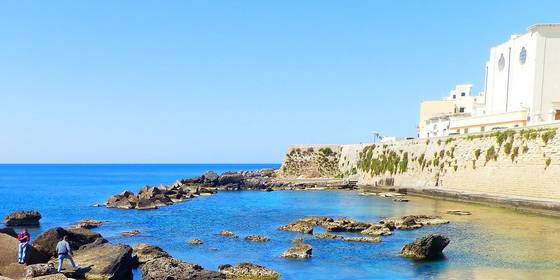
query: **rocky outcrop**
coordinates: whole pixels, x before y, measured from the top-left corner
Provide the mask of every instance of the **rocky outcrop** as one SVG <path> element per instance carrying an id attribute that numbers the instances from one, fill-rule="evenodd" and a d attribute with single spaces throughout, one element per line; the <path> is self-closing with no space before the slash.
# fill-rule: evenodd
<path id="1" fill-rule="evenodd" d="M 5 217 L 4 222 L 5 226 L 39 226 L 39 222 L 42 217 L 40 213 L 37 211 L 19 211 L 12 213 Z"/>
<path id="2" fill-rule="evenodd" d="M 167 279 L 180 280 L 203 279 L 213 280 L 216 279 L 226 279 L 225 275 L 219 272 L 209 271 L 198 265 L 186 263 L 170 257 L 161 257 L 147 262 L 141 265 L 140 268 L 142 276 L 142 280 L 158 280 Z"/>
<path id="3" fill-rule="evenodd" d="M 395 228 L 390 225 L 386 224 L 373 224 L 368 228 L 360 232 L 362 234 L 372 236 L 385 236 L 392 235 L 392 230 Z"/>
<path id="4" fill-rule="evenodd" d="M 449 221 L 438 216 L 416 215 L 409 215 L 407 216 L 397 217 L 384 219 L 380 221 L 380 223 L 400 230 L 412 230 L 420 228 L 426 225 L 438 225 L 445 224 L 449 223 Z"/>
<path id="5" fill-rule="evenodd" d="M 334 221 L 332 218 L 328 217 L 315 217 L 311 216 L 313 217 L 307 217 L 297 220 L 300 222 L 304 222 L 310 224 L 314 226 L 323 226 L 323 227 L 328 224 L 334 222 Z"/>
<path id="6" fill-rule="evenodd" d="M 436 234 L 431 234 L 417 239 L 413 242 L 408 244 L 403 247 L 400 254 L 402 257 L 411 258 L 417 260 L 428 260 L 435 259 L 439 258 L 443 256 L 443 249 L 450 243 L 450 239 L 442 235 Z"/>
<path id="7" fill-rule="evenodd" d="M 137 244 L 133 249 L 133 253 L 134 255 L 137 259 L 138 264 L 143 264 L 149 261 L 165 257 L 170 257 L 170 255 L 162 249 L 159 247 L 151 245 L 145 244 Z"/>
<path id="8" fill-rule="evenodd" d="M 293 246 L 284 252 L 282 255 L 283 258 L 292 259 L 306 259 L 311 258 L 312 254 L 312 246 L 308 244 L 304 243 L 302 239 L 297 238 L 293 240 Z"/>
<path id="9" fill-rule="evenodd" d="M 36 238 L 33 242 L 33 246 L 40 252 L 45 255 L 49 257 L 55 257 L 56 253 L 55 252 L 56 244 L 66 235 L 68 235 L 70 245 L 73 250 L 78 250 L 81 246 L 95 242 L 100 238 L 103 237 L 99 234 L 91 231 L 87 229 L 79 228 L 69 229 L 65 229 L 59 227 L 53 228 L 45 232 Z"/>
<path id="10" fill-rule="evenodd" d="M 110 244 L 105 244 L 87 249 L 80 249 L 74 253 L 74 258 L 77 264 L 83 269 L 79 269 L 76 273 L 87 279 L 131 279 L 134 262 L 132 255 L 133 250 L 130 246 L 119 244 L 114 245 Z"/>
<path id="11" fill-rule="evenodd" d="M 132 230 L 130 231 L 126 231 L 121 233 L 121 236 L 126 237 L 134 237 L 140 235 L 140 231 L 136 230 Z"/>
<path id="12" fill-rule="evenodd" d="M 221 230 L 223 231 L 220 231 L 219 235 L 225 237 L 233 238 L 237 238 L 238 236 L 234 233 L 230 231 L 225 230 Z"/>
<path id="13" fill-rule="evenodd" d="M 359 232 L 363 231 L 367 229 L 371 226 L 371 224 L 362 222 L 360 222 L 350 219 L 337 219 L 332 222 L 325 223 L 323 226 L 327 231 L 334 232 Z"/>
<path id="14" fill-rule="evenodd" d="M 270 239 L 264 236 L 258 235 L 250 235 L 243 238 L 247 241 L 256 242 L 266 242 L 270 241 Z"/>
<path id="15" fill-rule="evenodd" d="M 296 222 L 286 225 L 279 227 L 279 230 L 292 232 L 299 233 L 309 234 L 313 234 L 313 225 L 310 223 L 303 221 L 296 221 Z"/>
<path id="16" fill-rule="evenodd" d="M 104 222 L 88 219 L 84 220 L 82 220 L 78 222 L 75 226 L 75 228 L 79 228 L 90 229 L 96 228 L 102 225 L 103 225 Z"/>
<path id="17" fill-rule="evenodd" d="M 250 263 L 243 263 L 233 266 L 228 264 L 219 266 L 219 272 L 223 273 L 229 279 L 248 279 L 271 280 L 275 280 L 279 278 L 280 274 L 272 270 L 265 267 Z"/>

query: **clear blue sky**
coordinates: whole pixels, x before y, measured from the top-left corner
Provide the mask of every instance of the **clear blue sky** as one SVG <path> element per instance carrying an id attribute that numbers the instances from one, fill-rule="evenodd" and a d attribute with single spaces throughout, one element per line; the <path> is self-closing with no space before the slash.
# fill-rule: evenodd
<path id="1" fill-rule="evenodd" d="M 288 145 L 303 143 L 354 143 L 370 141 L 373 129 L 395 136 L 414 136 L 420 100 L 443 97 L 457 83 L 473 83 L 477 91 L 482 89 L 485 62 L 491 47 L 508 39 L 511 34 L 525 32 L 528 26 L 537 23 L 560 22 L 560 1 L 301 1 L 2 1 L 0 9 L 0 163 L 242 163 L 280 162 Z"/>

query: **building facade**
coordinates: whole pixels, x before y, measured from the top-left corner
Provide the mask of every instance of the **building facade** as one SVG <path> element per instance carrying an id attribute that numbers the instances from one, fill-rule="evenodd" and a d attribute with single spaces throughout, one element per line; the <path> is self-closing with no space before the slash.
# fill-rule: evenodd
<path id="1" fill-rule="evenodd" d="M 478 97 L 470 96 L 471 85 L 459 85 L 443 100 L 454 100 L 456 108 L 453 114 L 433 116 L 428 118 L 423 117 L 421 112 L 419 128 L 419 137 L 445 136 L 451 134 L 460 134 L 551 123 L 560 121 L 560 24 L 539 24 L 529 27 L 527 34 L 511 36 L 510 40 L 490 49 L 490 53 L 485 69 L 485 80 L 484 91 Z M 434 127 L 426 125 L 436 121 L 435 117 L 448 119 L 448 126 L 446 131 L 442 136 L 440 131 L 434 131 Z"/>

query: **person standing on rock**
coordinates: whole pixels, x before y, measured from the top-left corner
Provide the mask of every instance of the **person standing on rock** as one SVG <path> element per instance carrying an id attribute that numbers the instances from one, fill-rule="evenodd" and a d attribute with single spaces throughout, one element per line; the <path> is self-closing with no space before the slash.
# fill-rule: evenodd
<path id="1" fill-rule="evenodd" d="M 58 268 L 58 272 L 61 272 L 63 267 L 63 263 L 64 259 L 68 259 L 70 262 L 74 270 L 78 269 L 77 268 L 74 262 L 73 257 L 72 250 L 68 241 L 68 237 L 69 236 L 65 235 L 62 240 L 57 243 L 56 249 L 58 256 L 59 263 Z"/>
<path id="2" fill-rule="evenodd" d="M 18 263 L 23 264 L 25 263 L 26 256 L 28 248 L 30 241 L 30 236 L 27 230 L 27 229 L 24 228 L 21 233 L 18 234 L 17 239 L 19 240 L 18 251 Z"/>

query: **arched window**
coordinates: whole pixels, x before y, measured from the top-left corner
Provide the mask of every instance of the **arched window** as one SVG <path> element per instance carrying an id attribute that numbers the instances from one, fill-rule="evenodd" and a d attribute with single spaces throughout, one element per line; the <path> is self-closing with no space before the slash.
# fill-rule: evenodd
<path id="1" fill-rule="evenodd" d="M 525 47 L 522 47 L 521 52 L 520 50 L 519 59 L 521 65 L 525 64 L 527 56 L 527 52 Z"/>

